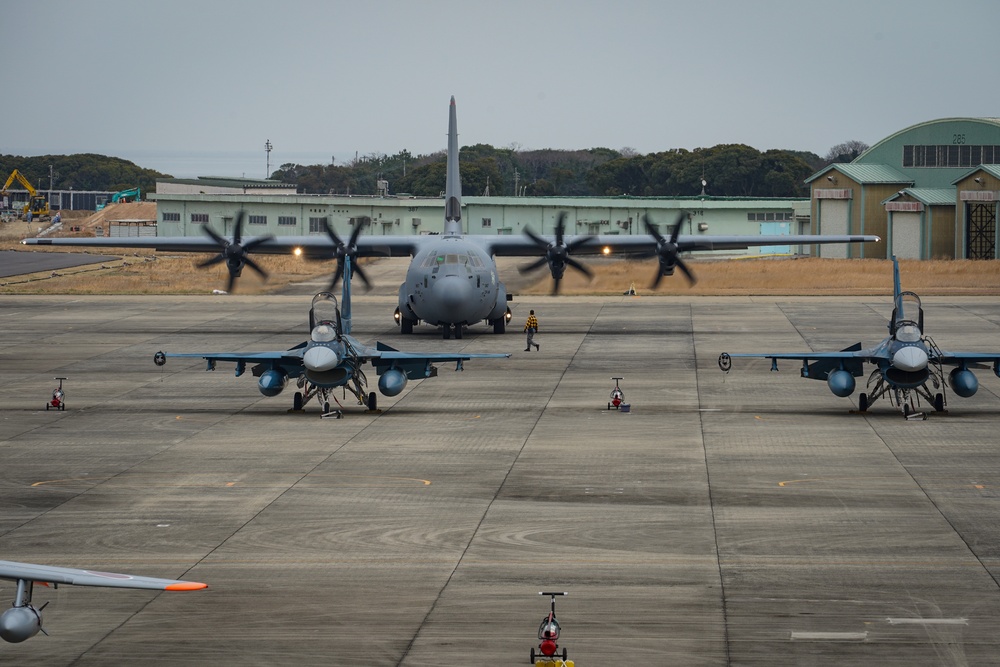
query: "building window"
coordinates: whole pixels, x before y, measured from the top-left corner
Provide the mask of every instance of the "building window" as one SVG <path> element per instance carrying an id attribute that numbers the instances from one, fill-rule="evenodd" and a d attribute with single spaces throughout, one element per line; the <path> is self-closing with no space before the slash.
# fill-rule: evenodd
<path id="1" fill-rule="evenodd" d="M 491 218 L 482 218 L 482 227 L 484 228 L 488 228 L 492 227 L 492 222 Z"/>
<path id="2" fill-rule="evenodd" d="M 248 220 L 249 224 L 254 225 L 267 225 L 267 216 L 261 215 L 250 215 Z"/>
<path id="3" fill-rule="evenodd" d="M 902 166 L 909 168 L 917 167 L 932 168 L 969 168 L 978 166 L 982 164 L 1000 164 L 1000 145 L 967 145 L 959 142 L 964 141 L 964 135 L 956 135 L 955 144 L 924 145 L 903 145 Z"/>
<path id="4" fill-rule="evenodd" d="M 748 221 L 756 221 L 760 222 L 769 221 L 790 221 L 794 218 L 793 213 L 789 212 L 752 212 L 747 214 Z"/>
<path id="5" fill-rule="evenodd" d="M 190 217 L 191 223 L 198 224 L 207 224 L 209 221 L 209 215 L 205 213 L 192 213 Z"/>
<path id="6" fill-rule="evenodd" d="M 323 217 L 309 217 L 309 233 L 325 233 L 323 225 L 325 218 Z"/>
<path id="7" fill-rule="evenodd" d="M 180 213 L 174 212 L 164 212 L 162 215 L 162 220 L 165 222 L 180 222 Z"/>
<path id="8" fill-rule="evenodd" d="M 295 226 L 297 223 L 297 218 L 294 216 L 278 216 L 278 226 Z"/>

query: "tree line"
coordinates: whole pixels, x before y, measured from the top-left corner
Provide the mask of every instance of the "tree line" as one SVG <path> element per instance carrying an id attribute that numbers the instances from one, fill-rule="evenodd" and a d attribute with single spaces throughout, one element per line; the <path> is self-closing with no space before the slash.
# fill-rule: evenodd
<path id="1" fill-rule="evenodd" d="M 139 186 L 144 193 L 154 191 L 156 178 L 169 178 L 169 175 L 153 170 L 141 168 L 129 160 L 90 153 L 86 154 L 54 155 L 27 157 L 0 154 L 0 187 L 15 168 L 38 190 L 52 189 L 59 190 L 98 191 L 115 192 Z M 20 185 L 16 183 L 11 188 L 21 189 Z"/>
<path id="2" fill-rule="evenodd" d="M 485 144 L 462 147 L 460 155 L 463 195 L 526 196 L 692 196 L 703 192 L 714 196 L 777 197 L 807 197 L 809 193 L 803 179 L 832 162 L 849 162 L 869 147 L 861 141 L 851 141 L 833 146 L 824 158 L 810 152 L 773 149 L 762 152 L 744 144 L 721 144 L 710 148 L 676 149 L 642 155 L 631 149 L 594 148 L 581 150 L 498 148 Z M 415 156 L 405 150 L 393 155 L 371 154 L 344 164 L 311 165 L 283 164 L 270 177 L 297 187 L 299 193 L 377 195 L 379 180 L 389 181 L 390 193 L 432 197 L 441 195 L 445 183 L 446 155 L 444 151 Z M 154 192 L 156 179 L 171 176 L 141 167 L 128 160 L 91 153 L 26 157 L 0 154 L 0 178 L 5 179 L 16 168 L 40 191 L 50 187 L 57 190 L 120 191 L 138 186 L 145 192 Z"/>
<path id="3" fill-rule="evenodd" d="M 868 147 L 863 142 L 853 141 L 834 146 L 823 159 L 814 153 L 788 150 L 760 151 L 744 144 L 721 144 L 710 148 L 678 149 L 641 155 L 630 149 L 597 148 L 571 151 L 550 149 L 525 151 L 482 144 L 462 147 L 460 157 L 463 195 L 526 196 L 691 196 L 703 193 L 716 196 L 753 197 L 809 197 L 804 179 L 832 162 L 850 162 Z M 440 196 L 445 181 L 446 152 L 415 156 L 404 150 L 394 155 L 372 154 L 343 165 L 312 165 L 284 164 L 270 177 L 297 186 L 301 193 L 376 195 L 379 180 L 389 181 L 390 193 L 420 196 Z"/>

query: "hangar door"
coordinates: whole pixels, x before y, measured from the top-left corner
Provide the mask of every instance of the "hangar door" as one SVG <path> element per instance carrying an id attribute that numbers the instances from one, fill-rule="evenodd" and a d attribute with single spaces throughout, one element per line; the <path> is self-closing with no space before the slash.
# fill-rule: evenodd
<path id="1" fill-rule="evenodd" d="M 966 203 L 966 218 L 967 222 L 966 235 L 966 259 L 996 259 L 996 202 L 987 202 L 971 201 Z"/>
<path id="2" fill-rule="evenodd" d="M 820 233 L 826 235 L 846 235 L 848 231 L 848 221 L 850 200 L 838 199 L 823 199 L 818 201 L 820 208 Z M 847 258 L 848 244 L 827 244 L 820 247 L 819 256 L 826 258 Z"/>
<path id="3" fill-rule="evenodd" d="M 921 259 L 921 212 L 912 212 L 892 211 L 892 227 L 892 254 L 901 259 Z"/>

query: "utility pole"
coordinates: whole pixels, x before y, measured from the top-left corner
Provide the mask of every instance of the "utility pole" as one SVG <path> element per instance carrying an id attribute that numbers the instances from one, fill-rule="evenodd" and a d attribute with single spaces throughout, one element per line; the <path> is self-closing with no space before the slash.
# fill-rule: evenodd
<path id="1" fill-rule="evenodd" d="M 514 173 L 514 196 L 518 196 L 519 171 L 515 168 Z"/>
<path id="2" fill-rule="evenodd" d="M 269 159 L 270 153 L 273 147 L 270 141 L 266 140 L 265 144 L 266 158 L 266 168 L 265 179 L 270 178 L 270 164 Z"/>

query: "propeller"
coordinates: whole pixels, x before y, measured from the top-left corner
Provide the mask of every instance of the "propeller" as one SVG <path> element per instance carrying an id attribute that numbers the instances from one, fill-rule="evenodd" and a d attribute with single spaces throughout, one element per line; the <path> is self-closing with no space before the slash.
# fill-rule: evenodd
<path id="1" fill-rule="evenodd" d="M 656 241 L 655 255 L 659 261 L 659 268 L 650 289 L 656 289 L 664 275 L 672 275 L 675 267 L 680 268 L 687 278 L 690 284 L 694 284 L 698 281 L 686 264 L 679 256 L 680 249 L 677 243 L 684 214 L 679 214 L 669 239 L 661 235 L 657 229 L 651 222 L 648 215 L 643 215 L 643 222 L 648 233 L 653 236 Z"/>
<path id="2" fill-rule="evenodd" d="M 244 266 L 248 266 L 266 281 L 269 274 L 253 260 L 249 257 L 249 253 L 258 246 L 273 239 L 272 235 L 258 237 L 245 244 L 242 243 L 242 225 L 245 212 L 241 211 L 237 214 L 232 241 L 221 236 L 209 227 L 204 227 L 204 232 L 220 247 L 220 252 L 217 256 L 198 264 L 198 268 L 207 268 L 225 261 L 229 274 L 226 291 L 232 292 L 236 279 L 240 276 Z"/>
<path id="3" fill-rule="evenodd" d="M 537 235 L 529 228 L 524 228 L 524 233 L 542 250 L 543 254 L 541 258 L 529 265 L 520 267 L 519 271 L 523 274 L 533 271 L 547 263 L 554 281 L 552 294 L 558 293 L 561 280 L 567 266 L 572 268 L 592 279 L 593 275 L 592 271 L 585 266 L 569 256 L 572 251 L 590 242 L 595 237 L 585 236 L 577 239 L 568 244 L 564 243 L 565 221 L 567 216 L 566 212 L 561 212 L 558 217 L 555 232 L 555 240 L 551 242 Z"/>
<path id="4" fill-rule="evenodd" d="M 347 256 L 351 259 L 352 269 L 352 275 L 358 276 L 362 281 L 367 289 L 371 289 L 371 283 L 362 268 L 356 261 L 358 251 L 356 243 L 364 225 L 364 219 L 358 219 L 346 245 L 329 224 L 328 219 L 324 218 L 322 222 L 324 230 L 335 246 L 334 256 L 337 261 L 337 266 L 331 281 L 329 290 L 333 290 L 339 280 L 344 276 L 344 261 Z"/>

